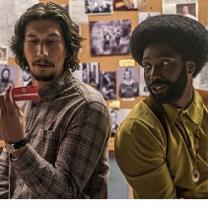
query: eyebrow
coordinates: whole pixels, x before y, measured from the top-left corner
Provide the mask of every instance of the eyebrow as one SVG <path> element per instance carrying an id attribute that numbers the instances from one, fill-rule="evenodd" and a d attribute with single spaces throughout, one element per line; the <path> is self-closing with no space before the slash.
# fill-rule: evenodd
<path id="1" fill-rule="evenodd" d="M 31 33 L 26 34 L 25 37 L 27 37 L 31 38 L 36 37 L 36 34 L 35 34 L 31 32 Z M 56 33 L 52 33 L 47 36 L 48 37 L 62 37 L 58 34 Z"/>

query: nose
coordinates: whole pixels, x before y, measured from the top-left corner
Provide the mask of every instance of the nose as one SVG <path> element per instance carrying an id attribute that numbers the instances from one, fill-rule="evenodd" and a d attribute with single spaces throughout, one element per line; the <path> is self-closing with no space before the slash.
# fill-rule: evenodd
<path id="1" fill-rule="evenodd" d="M 151 68 L 149 76 L 150 80 L 154 80 L 161 77 L 159 67 L 158 68 L 155 64 L 154 66 L 151 67 L 153 68 Z"/>
<path id="2" fill-rule="evenodd" d="M 42 43 L 40 43 L 39 45 L 38 43 L 37 50 L 37 56 L 44 57 L 48 56 L 48 48 L 46 44 Z"/>

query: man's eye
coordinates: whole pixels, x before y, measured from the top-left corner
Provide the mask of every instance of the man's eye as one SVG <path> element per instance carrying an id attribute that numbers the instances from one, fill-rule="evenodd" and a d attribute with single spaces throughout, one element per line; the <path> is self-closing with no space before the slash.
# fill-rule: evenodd
<path id="1" fill-rule="evenodd" d="M 143 67 L 145 71 L 151 70 L 152 66 L 148 64 L 143 64 Z"/>
<path id="2" fill-rule="evenodd" d="M 33 40 L 29 40 L 27 41 L 31 44 L 37 44 L 38 42 L 38 40 L 33 39 L 35 40 L 31 39 Z"/>
<path id="3" fill-rule="evenodd" d="M 52 45 L 50 44 L 54 44 L 58 42 L 58 40 L 50 39 L 51 40 L 47 40 L 47 44 Z"/>
<path id="4" fill-rule="evenodd" d="M 162 61 L 161 66 L 168 66 L 170 63 L 170 61 Z"/>

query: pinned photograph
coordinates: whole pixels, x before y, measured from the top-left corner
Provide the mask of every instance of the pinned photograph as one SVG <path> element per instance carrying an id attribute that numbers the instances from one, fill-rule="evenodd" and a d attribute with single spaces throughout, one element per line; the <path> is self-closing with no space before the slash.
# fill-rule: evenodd
<path id="1" fill-rule="evenodd" d="M 198 18 L 198 0 L 180 0 L 175 1 L 171 0 L 163 0 L 162 3 L 163 14 L 176 14 L 181 15 L 197 20 Z"/>
<path id="2" fill-rule="evenodd" d="M 84 0 L 85 2 L 85 14 L 92 15 L 108 14 L 112 13 L 113 9 L 113 0 Z"/>
<path id="3" fill-rule="evenodd" d="M 109 112 L 111 117 L 112 124 L 111 129 L 111 135 L 112 137 L 115 136 L 115 133 L 117 129 L 120 124 L 125 118 L 130 111 L 130 109 L 126 109 L 122 108 L 118 109 L 114 108 L 109 108 Z"/>
<path id="4" fill-rule="evenodd" d="M 114 11 L 133 11 L 138 10 L 138 0 L 114 0 Z"/>
<path id="5" fill-rule="evenodd" d="M 16 85 L 17 75 L 17 69 L 14 67 L 7 65 L 0 65 L 0 93 L 2 93 L 9 85 L 10 83 L 13 87 L 14 86 Z"/>
<path id="6" fill-rule="evenodd" d="M 139 78 L 140 76 L 139 83 L 140 81 L 139 86 L 139 92 L 140 96 L 148 96 L 149 95 L 149 91 L 145 82 L 144 77 L 144 71 L 143 67 L 140 67 L 139 70 L 140 75 Z"/>
<path id="7" fill-rule="evenodd" d="M 116 71 L 111 71 L 113 72 L 104 72 L 100 74 L 100 91 L 102 94 L 105 100 L 111 100 L 116 99 Z"/>
<path id="8" fill-rule="evenodd" d="M 1 47 L 0 45 L 0 64 L 7 64 L 8 62 L 8 48 L 4 47 Z"/>
<path id="9" fill-rule="evenodd" d="M 131 28 L 131 21 L 127 19 L 126 19 L 121 20 L 101 21 L 94 21 L 90 22 L 90 39 L 91 55 L 95 56 L 100 55 L 114 55 L 129 54 L 130 52 L 129 47 L 129 43 Z"/>
<path id="10" fill-rule="evenodd" d="M 195 20 L 197 20 L 196 13 L 196 4 L 194 3 L 192 4 L 177 4 L 176 7 L 176 12 L 177 14 L 191 18 Z"/>
<path id="11" fill-rule="evenodd" d="M 98 62 L 92 62 L 88 63 L 81 63 L 79 64 L 79 68 L 82 72 L 82 81 L 99 90 L 100 84 L 99 76 L 100 72 L 100 66 Z"/>
<path id="12" fill-rule="evenodd" d="M 139 12 L 138 15 L 139 23 L 140 23 L 149 17 L 154 16 L 160 15 L 160 12 Z"/>
<path id="13" fill-rule="evenodd" d="M 20 78 L 21 78 L 20 82 L 21 86 L 27 86 L 32 80 L 31 74 L 28 72 L 24 70 L 22 70 L 20 68 Z"/>
<path id="14" fill-rule="evenodd" d="M 138 11 L 146 11 L 148 7 L 148 3 L 147 0 L 137 0 L 137 5 L 138 3 L 137 7 L 138 5 Z"/>
<path id="15" fill-rule="evenodd" d="M 139 78 L 138 69 L 131 67 L 125 68 L 119 68 L 117 77 L 119 89 L 119 97 L 124 98 L 133 98 L 139 96 Z"/>
<path id="16" fill-rule="evenodd" d="M 197 89 L 208 90 L 208 64 L 206 64 L 194 80 L 194 85 Z"/>

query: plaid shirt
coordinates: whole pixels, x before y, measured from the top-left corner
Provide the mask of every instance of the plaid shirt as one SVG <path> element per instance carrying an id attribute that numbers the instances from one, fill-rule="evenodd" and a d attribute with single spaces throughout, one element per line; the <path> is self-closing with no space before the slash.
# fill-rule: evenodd
<path id="1" fill-rule="evenodd" d="M 41 98 L 39 102 L 28 102 L 25 109 L 27 113 L 27 121 L 26 136 L 29 142 L 27 150 L 22 157 L 16 160 L 10 159 L 8 154 L 3 150 L 0 160 L 0 198 L 45 198 L 49 199 L 56 198 L 107 198 L 107 182 L 109 170 L 107 152 L 107 143 L 110 133 L 111 126 L 110 117 L 105 102 L 102 97 L 97 91 L 76 79 L 72 76 L 70 71 L 66 71 L 48 87 L 40 90 L 40 96 Z"/>

